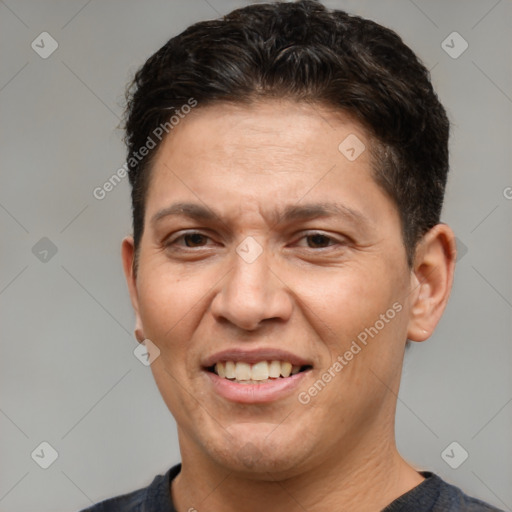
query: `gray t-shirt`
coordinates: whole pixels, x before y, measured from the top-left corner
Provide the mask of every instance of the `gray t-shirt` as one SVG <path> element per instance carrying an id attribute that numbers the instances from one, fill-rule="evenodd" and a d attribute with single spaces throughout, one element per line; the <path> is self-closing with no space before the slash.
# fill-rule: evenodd
<path id="1" fill-rule="evenodd" d="M 421 472 L 425 480 L 389 504 L 382 512 L 504 512 L 504 511 L 467 495 L 457 487 L 449 484 L 432 472 Z M 181 470 L 181 463 L 170 468 L 164 475 L 157 475 L 149 486 L 123 495 L 105 500 L 80 512 L 177 512 L 173 505 L 170 490 L 171 483 Z"/>

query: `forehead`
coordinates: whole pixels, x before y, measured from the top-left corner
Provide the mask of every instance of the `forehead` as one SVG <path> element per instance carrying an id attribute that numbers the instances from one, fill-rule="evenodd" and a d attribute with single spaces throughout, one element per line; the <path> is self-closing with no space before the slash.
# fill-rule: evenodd
<path id="1" fill-rule="evenodd" d="M 321 154 L 325 163 L 330 159 L 332 165 L 340 154 L 340 145 L 347 137 L 356 144 L 359 153 L 368 137 L 363 128 L 354 118 L 347 113 L 318 104 L 274 99 L 254 102 L 250 104 L 218 103 L 204 107 L 197 107 L 177 125 L 161 145 L 160 154 L 167 150 L 180 153 L 181 157 L 192 157 L 196 159 L 206 156 L 214 155 L 218 158 L 229 159 L 234 162 L 252 154 L 258 154 L 259 159 L 251 162 L 251 170 L 263 170 L 265 164 L 284 163 L 286 157 L 295 157 L 292 168 L 296 171 L 301 160 L 307 165 L 310 158 L 318 160 Z M 361 154 L 363 160 L 367 160 L 368 154 Z M 354 156 L 346 152 L 345 157 Z"/>
<path id="2" fill-rule="evenodd" d="M 382 214 L 382 205 L 371 198 L 381 194 L 381 201 L 387 197 L 375 183 L 372 171 L 368 137 L 363 127 L 346 114 L 318 105 L 277 100 L 272 100 L 249 105 L 217 104 L 206 107 L 197 107 L 176 126 L 162 143 L 154 161 L 147 200 L 147 210 L 151 217 L 169 205 L 170 196 L 175 196 L 180 201 L 193 199 L 200 203 L 230 206 L 237 203 L 239 209 L 259 202 L 260 212 L 264 204 L 269 207 L 278 215 L 276 205 L 285 203 L 289 205 L 305 202 L 341 204 L 354 211 L 366 210 L 367 215 L 377 217 Z"/>

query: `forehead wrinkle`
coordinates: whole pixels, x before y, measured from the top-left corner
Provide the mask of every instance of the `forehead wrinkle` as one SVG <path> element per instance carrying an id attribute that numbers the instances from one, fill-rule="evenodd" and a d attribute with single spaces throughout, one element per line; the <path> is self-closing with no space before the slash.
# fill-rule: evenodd
<path id="1" fill-rule="evenodd" d="M 212 209 L 200 204 L 187 202 L 178 202 L 161 209 L 154 214 L 151 219 L 151 224 L 156 224 L 160 219 L 171 216 L 181 216 L 199 220 L 211 221 L 220 218 L 220 214 L 216 212 Z"/>
<path id="2" fill-rule="evenodd" d="M 322 217 L 336 216 L 350 219 L 359 222 L 368 223 L 369 221 L 365 215 L 360 212 L 346 206 L 340 203 L 322 202 L 300 205 L 290 205 L 285 207 L 283 211 L 274 212 L 274 219 L 276 223 L 284 223 L 296 220 L 305 220 Z"/>
<path id="3" fill-rule="evenodd" d="M 335 216 L 344 218 L 358 224 L 366 225 L 370 224 L 369 219 L 362 213 L 340 203 L 320 202 L 301 205 L 288 205 L 282 209 L 273 208 L 273 211 L 267 213 L 259 207 L 259 212 L 266 221 L 275 225 L 290 223 L 294 221 L 304 221 L 318 218 Z M 156 224 L 160 219 L 170 216 L 181 216 L 193 219 L 199 221 L 207 221 L 211 222 L 217 220 L 229 222 L 230 219 L 223 219 L 223 215 L 218 211 L 213 208 L 200 204 L 187 202 L 178 202 L 160 210 L 154 214 L 151 220 L 151 224 Z"/>

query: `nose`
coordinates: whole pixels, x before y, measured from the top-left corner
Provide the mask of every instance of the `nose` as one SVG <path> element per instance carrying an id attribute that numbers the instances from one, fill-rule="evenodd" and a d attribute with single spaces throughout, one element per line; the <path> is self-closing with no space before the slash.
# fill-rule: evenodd
<path id="1" fill-rule="evenodd" d="M 266 320 L 286 321 L 290 318 L 293 306 L 290 294 L 286 285 L 279 277 L 277 271 L 271 268 L 272 258 L 270 251 L 266 248 L 255 261 L 249 262 L 245 260 L 235 252 L 233 256 L 233 266 L 222 281 L 222 287 L 213 300 L 211 306 L 212 312 L 217 321 L 223 322 L 227 321 L 241 329 L 249 331 L 255 330 Z"/>

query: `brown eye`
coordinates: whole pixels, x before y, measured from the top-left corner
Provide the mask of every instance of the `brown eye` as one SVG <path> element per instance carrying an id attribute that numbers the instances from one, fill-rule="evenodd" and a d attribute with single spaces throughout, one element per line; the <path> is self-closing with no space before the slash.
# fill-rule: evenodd
<path id="1" fill-rule="evenodd" d="M 319 248 L 328 247 L 333 240 L 332 238 L 322 234 L 317 233 L 315 234 L 308 235 L 305 237 L 308 241 L 308 246 L 311 248 Z"/>
<path id="2" fill-rule="evenodd" d="M 181 238 L 185 241 L 185 245 L 188 247 L 193 247 L 202 246 L 206 244 L 206 239 L 207 241 L 208 237 L 200 233 L 188 233 L 190 234 L 181 235 L 183 236 L 179 238 Z"/>
<path id="3" fill-rule="evenodd" d="M 195 248 L 207 246 L 209 241 L 210 241 L 210 237 L 199 232 L 190 231 L 182 234 L 173 238 L 168 239 L 165 243 L 165 247 L 171 250 L 173 249 L 180 250 L 188 248 Z"/>

